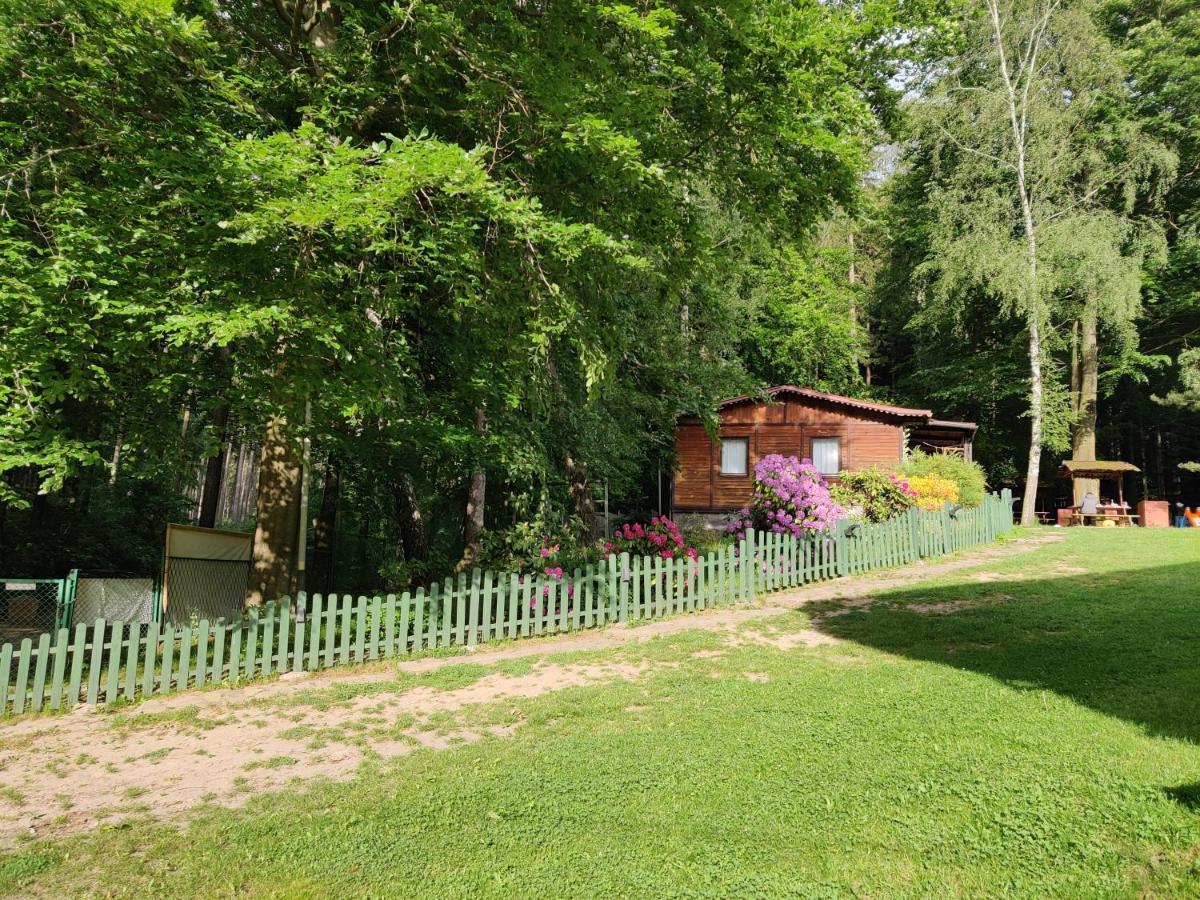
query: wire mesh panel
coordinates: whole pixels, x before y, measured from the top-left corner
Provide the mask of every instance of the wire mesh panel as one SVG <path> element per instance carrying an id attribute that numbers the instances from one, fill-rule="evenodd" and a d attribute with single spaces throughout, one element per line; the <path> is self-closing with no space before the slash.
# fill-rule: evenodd
<path id="1" fill-rule="evenodd" d="M 230 620 L 240 617 L 243 609 L 250 567 L 250 561 L 202 559 L 183 557 L 169 557 L 166 562 L 166 580 L 169 585 L 169 593 L 163 619 L 172 624 L 185 624 L 195 619 L 205 619 L 214 622 L 222 618 Z"/>
<path id="2" fill-rule="evenodd" d="M 194 620 L 232 620 L 241 616 L 244 605 L 250 568 L 252 534 L 171 524 L 167 528 L 162 585 L 163 621 L 175 625 L 184 625 Z"/>
<path id="3" fill-rule="evenodd" d="M 54 630 L 63 598 L 63 580 L 32 579 L 28 580 L 0 580 L 0 645 L 7 643 L 17 643 L 26 637 L 35 640 L 42 634 Z"/>
<path id="4" fill-rule="evenodd" d="M 127 623 L 150 624 L 153 616 L 154 583 L 152 578 L 78 578 L 76 590 L 74 617 L 75 622 L 91 623 L 99 618 Z"/>

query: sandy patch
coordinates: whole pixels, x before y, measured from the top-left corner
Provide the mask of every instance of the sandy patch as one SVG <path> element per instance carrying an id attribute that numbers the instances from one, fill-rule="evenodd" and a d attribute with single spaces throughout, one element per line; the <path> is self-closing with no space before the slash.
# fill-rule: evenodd
<path id="1" fill-rule="evenodd" d="M 1000 573 L 994 572 L 979 572 L 981 573 L 976 573 L 972 576 L 973 580 L 986 583 L 1004 579 L 1006 576 Z"/>
<path id="2" fill-rule="evenodd" d="M 468 726 L 454 723 L 452 713 L 499 700 L 530 698 L 572 687 L 635 679 L 659 667 L 645 662 L 578 666 L 545 664 L 524 675 L 490 674 L 462 688 L 441 691 L 421 686 L 398 694 L 369 694 L 323 709 L 250 703 L 234 708 L 227 696 L 224 703 L 186 704 L 187 694 L 141 705 L 128 714 L 103 714 L 84 708 L 55 719 L 52 727 L 21 722 L 0 731 L 0 843 L 11 845 L 19 834 L 46 836 L 88 829 L 132 811 L 164 819 L 206 802 L 236 807 L 256 793 L 318 778 L 347 779 L 365 759 L 396 757 L 420 748 L 442 750 L 493 736 L 511 736 L 519 726 L 520 714 L 514 710 L 509 723 Z M 148 714 L 181 714 L 142 728 L 130 720 Z M 263 698 L 260 691 L 229 691 L 220 693 Z"/>
<path id="3" fill-rule="evenodd" d="M 785 651 L 803 647 L 827 646 L 842 643 L 841 639 L 814 629 L 804 628 L 787 632 L 768 635 L 755 630 L 747 630 L 730 638 L 729 643 L 734 646 L 750 643 L 768 646 Z"/>
<path id="4" fill-rule="evenodd" d="M 946 601 L 931 603 L 910 603 L 897 608 L 919 614 L 934 615 L 945 615 L 984 605 L 986 601 L 980 600 L 966 600 Z"/>

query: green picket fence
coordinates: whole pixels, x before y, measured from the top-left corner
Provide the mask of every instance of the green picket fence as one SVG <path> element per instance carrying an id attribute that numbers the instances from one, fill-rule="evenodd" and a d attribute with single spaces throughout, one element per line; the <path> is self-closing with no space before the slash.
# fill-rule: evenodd
<path id="1" fill-rule="evenodd" d="M 935 557 L 990 541 L 1011 527 L 1011 496 L 989 495 L 978 509 L 912 510 L 886 523 L 864 526 L 842 520 L 828 535 L 802 536 L 750 532 L 738 546 L 724 546 L 695 560 L 613 556 L 559 579 L 478 571 L 397 596 L 300 595 L 294 604 L 287 600 L 266 605 L 233 622 L 200 620 L 180 627 L 161 622 L 145 625 L 97 620 L 0 647 L 0 715 L 70 708 L 81 703 L 97 705 L 289 672 L 301 672 L 400 656 L 437 648 L 548 635 L 753 601 L 758 594 Z"/>

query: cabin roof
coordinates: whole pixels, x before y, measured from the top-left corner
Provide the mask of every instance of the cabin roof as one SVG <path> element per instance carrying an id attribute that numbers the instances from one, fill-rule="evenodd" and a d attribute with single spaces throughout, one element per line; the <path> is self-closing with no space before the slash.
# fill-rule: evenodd
<path id="1" fill-rule="evenodd" d="M 976 423 L 964 421 L 937 419 L 931 419 L 923 425 L 933 428 L 937 428 L 949 430 L 968 431 L 976 431 L 978 427 Z"/>
<path id="2" fill-rule="evenodd" d="M 1130 463 L 1122 461 L 1087 460 L 1077 460 L 1071 459 L 1063 461 L 1059 471 L 1061 475 L 1066 477 L 1101 478 L 1110 478 L 1126 472 L 1140 472 L 1139 468 Z"/>
<path id="3" fill-rule="evenodd" d="M 900 407 L 789 385 L 780 385 L 765 389 L 761 394 L 733 396 L 720 402 L 717 408 L 723 408 L 744 403 L 762 402 L 764 398 L 774 398 L 780 395 L 793 396 L 821 401 L 835 405 L 906 419 L 927 420 L 932 416 L 932 410 Z M 970 423 L 954 423 L 960 425 Z"/>

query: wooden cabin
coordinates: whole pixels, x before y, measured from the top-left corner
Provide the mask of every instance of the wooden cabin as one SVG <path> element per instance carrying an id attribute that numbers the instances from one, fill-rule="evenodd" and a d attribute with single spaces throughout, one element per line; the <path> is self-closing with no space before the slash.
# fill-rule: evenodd
<path id="1" fill-rule="evenodd" d="M 934 419 L 930 410 L 899 407 L 786 385 L 771 388 L 758 395 L 733 397 L 719 403 L 719 439 L 712 441 L 697 416 L 681 417 L 676 434 L 677 465 L 672 484 L 672 509 L 679 513 L 725 513 L 746 505 L 752 496 L 754 464 L 764 456 L 777 453 L 812 460 L 818 470 L 834 481 L 841 472 L 877 465 L 896 466 L 902 461 L 907 448 L 917 447 L 930 452 L 957 453 L 969 459 L 976 426 L 968 422 Z"/>

